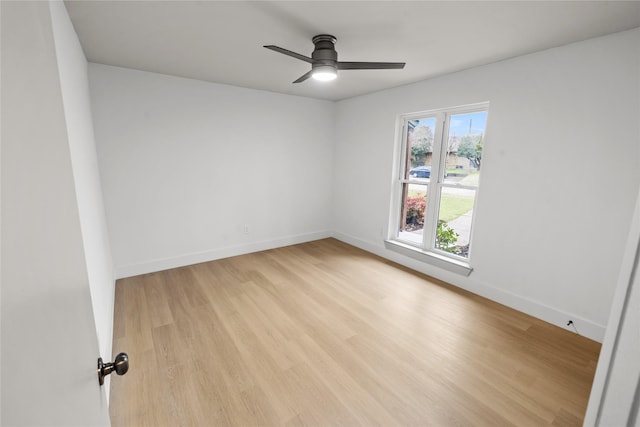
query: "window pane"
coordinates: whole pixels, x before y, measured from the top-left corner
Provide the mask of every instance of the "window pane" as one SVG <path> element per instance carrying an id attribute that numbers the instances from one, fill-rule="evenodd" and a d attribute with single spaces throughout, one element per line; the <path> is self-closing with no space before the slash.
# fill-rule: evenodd
<path id="1" fill-rule="evenodd" d="M 427 186 L 418 184 L 403 184 L 403 194 L 399 228 L 397 238 L 409 243 L 421 246 L 423 239 L 423 233 L 427 196 Z"/>
<path id="2" fill-rule="evenodd" d="M 407 120 L 407 145 L 404 178 L 426 182 L 430 178 L 435 130 L 436 118 L 426 118 L 422 119 Z"/>
<path id="3" fill-rule="evenodd" d="M 460 114 L 450 116 L 448 134 L 446 162 L 446 175 L 445 183 L 457 183 L 462 185 L 478 187 L 478 185 L 487 115 L 486 111 Z"/>
<path id="4" fill-rule="evenodd" d="M 438 222 L 436 231 L 435 248 L 467 258 L 469 253 L 469 242 L 471 234 L 471 229 L 473 209 L 476 191 L 467 189 L 443 187 L 441 193 Z"/>

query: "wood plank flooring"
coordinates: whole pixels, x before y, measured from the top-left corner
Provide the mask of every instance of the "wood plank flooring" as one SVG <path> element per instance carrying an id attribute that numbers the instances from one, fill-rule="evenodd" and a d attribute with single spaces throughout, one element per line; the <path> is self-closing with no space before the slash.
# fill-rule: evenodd
<path id="1" fill-rule="evenodd" d="M 131 370 L 124 376 L 111 378 L 111 419 L 114 426 L 142 426 L 363 425 L 504 426 L 581 426 L 600 348 L 597 343 L 472 294 L 411 271 L 333 239 L 328 239 L 120 280 L 116 284 L 114 352 L 128 351 Z"/>

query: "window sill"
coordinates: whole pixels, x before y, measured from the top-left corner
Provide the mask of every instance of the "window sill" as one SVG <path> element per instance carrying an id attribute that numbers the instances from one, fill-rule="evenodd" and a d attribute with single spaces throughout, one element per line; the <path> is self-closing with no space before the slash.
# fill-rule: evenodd
<path id="1" fill-rule="evenodd" d="M 468 263 L 449 258 L 445 256 L 432 252 L 428 252 L 410 245 L 394 240 L 385 240 L 385 248 L 412 258 L 416 260 L 430 264 L 448 271 L 466 276 L 469 276 L 473 269 Z"/>

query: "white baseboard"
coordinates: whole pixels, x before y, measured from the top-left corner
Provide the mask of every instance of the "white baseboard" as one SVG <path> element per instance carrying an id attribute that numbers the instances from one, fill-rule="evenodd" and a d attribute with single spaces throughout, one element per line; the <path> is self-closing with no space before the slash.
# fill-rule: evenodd
<path id="1" fill-rule="evenodd" d="M 115 270 L 116 279 L 119 279 L 190 265 L 256 252 L 286 246 L 303 243 L 330 237 L 332 235 L 330 231 L 320 231 L 316 232 L 290 236 L 269 240 L 255 242 L 200 252 L 181 255 L 175 257 L 153 260 L 145 262 L 116 267 Z"/>
<path id="2" fill-rule="evenodd" d="M 580 335 L 601 343 L 604 337 L 606 327 L 592 322 L 574 314 L 565 312 L 542 303 L 476 281 L 469 277 L 460 276 L 405 256 L 385 248 L 382 240 L 378 243 L 369 242 L 340 232 L 333 232 L 331 237 L 412 269 L 499 303 L 565 329 L 576 332 L 571 326 L 567 326 L 567 319 L 571 319 Z"/>

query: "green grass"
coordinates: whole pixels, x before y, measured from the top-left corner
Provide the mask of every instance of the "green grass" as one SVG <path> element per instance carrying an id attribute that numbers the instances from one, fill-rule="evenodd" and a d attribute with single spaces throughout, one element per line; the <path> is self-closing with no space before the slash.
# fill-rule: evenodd
<path id="1" fill-rule="evenodd" d="M 440 208 L 439 219 L 443 221 L 448 222 L 457 218 L 469 211 L 473 208 L 474 198 L 470 196 L 462 196 L 458 195 L 442 194 Z M 424 196 L 424 192 L 414 190 L 409 192 L 409 197 L 418 195 Z"/>
<path id="2" fill-rule="evenodd" d="M 441 220 L 447 222 L 451 221 L 459 217 L 469 211 L 473 208 L 474 197 L 464 196 L 443 194 L 441 198 L 439 218 Z"/>
<path id="3" fill-rule="evenodd" d="M 467 175 L 470 173 L 469 170 L 453 168 L 450 168 L 446 170 L 447 174 L 460 176 L 463 175 Z"/>
<path id="4" fill-rule="evenodd" d="M 472 186 L 478 186 L 479 180 L 479 172 L 473 172 L 462 179 L 460 182 L 461 185 Z"/>

